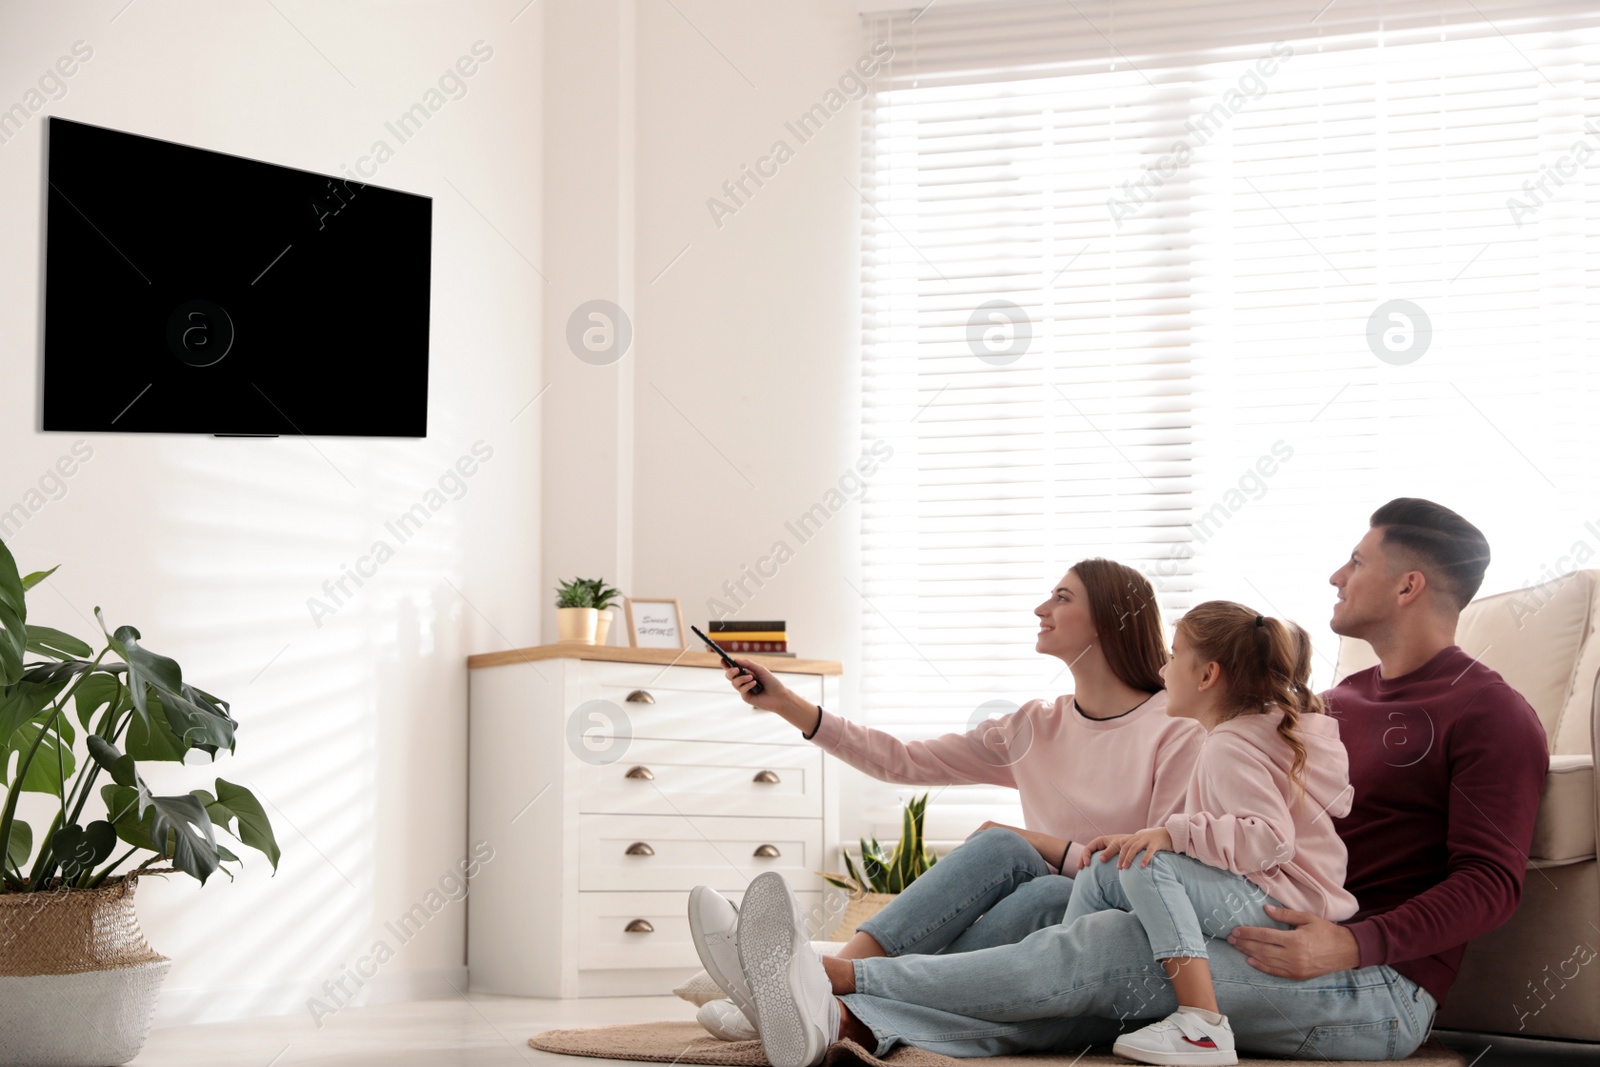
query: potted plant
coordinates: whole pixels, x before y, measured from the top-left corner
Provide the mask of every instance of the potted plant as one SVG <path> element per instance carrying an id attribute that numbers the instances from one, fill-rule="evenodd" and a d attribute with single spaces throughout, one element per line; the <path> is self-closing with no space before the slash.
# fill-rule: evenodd
<path id="1" fill-rule="evenodd" d="M 592 645 L 605 643 L 611 617 L 610 606 L 619 593 L 605 584 L 603 579 L 575 579 L 558 583 L 556 601 L 559 643 Z"/>
<path id="2" fill-rule="evenodd" d="M 269 821 L 250 790 L 217 777 L 213 792 L 198 788 L 179 795 L 154 795 L 139 770 L 141 761 L 183 762 L 192 749 L 214 758 L 222 747 L 233 753 L 236 727 L 227 702 L 184 681 L 178 662 L 143 647 L 140 631 L 126 624 L 109 633 L 99 607 L 94 610 L 106 645 L 98 652 L 74 635 L 27 621 L 26 593 L 57 569 L 20 576 L 12 554 L 0 543 L 0 767 L 6 798 L 0 813 L 0 1036 L 0 1064 L 104 1065 L 125 1063 L 139 1053 L 148 1034 L 157 994 L 170 962 L 143 941 L 131 900 L 138 875 L 182 872 L 204 882 L 225 863 L 243 861 L 215 838 L 218 827 L 267 856 L 276 871 L 280 854 Z M 19 800 L 27 792 L 43 794 L 57 809 L 40 831 L 18 816 Z M 62 1004 L 89 1004 L 93 1020 L 63 1013 Z M 130 871 L 113 873 L 138 853 L 150 853 Z M 75 749 L 79 727 L 83 731 L 84 756 Z M 84 810 L 95 795 L 97 819 Z M 103 771 L 109 781 L 93 789 Z M 113 859 L 120 842 L 128 848 Z"/>
<path id="3" fill-rule="evenodd" d="M 937 855 L 923 844 L 923 821 L 929 794 L 913 797 L 902 809 L 902 834 L 893 851 L 887 854 L 876 838 L 860 838 L 862 864 L 859 871 L 848 853 L 843 854 L 848 876 L 819 871 L 826 882 L 850 892 L 850 899 L 840 923 L 828 937 L 832 940 L 849 940 L 860 924 L 873 916 L 937 861 Z"/>
<path id="4" fill-rule="evenodd" d="M 614 616 L 611 606 L 620 594 L 618 590 L 606 585 L 603 579 L 591 579 L 587 581 L 592 591 L 592 604 L 597 612 L 597 624 L 594 644 L 605 645 L 608 639 L 609 629 Z"/>

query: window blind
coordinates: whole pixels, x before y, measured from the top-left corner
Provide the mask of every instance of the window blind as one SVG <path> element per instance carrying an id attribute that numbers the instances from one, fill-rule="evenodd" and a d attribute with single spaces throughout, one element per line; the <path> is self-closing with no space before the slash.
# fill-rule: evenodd
<path id="1" fill-rule="evenodd" d="M 862 163 L 862 432 L 895 448 L 865 500 L 861 525 L 862 719 L 910 739 L 966 728 L 989 711 L 1071 691 L 1063 663 L 1034 654 L 1032 609 L 1076 559 L 1104 554 L 1142 569 L 1157 586 L 1168 628 L 1194 602 L 1223 596 L 1302 623 L 1318 647 L 1316 686 L 1331 685 L 1337 638 L 1326 626 L 1334 594 L 1328 584 L 1380 503 L 1399 495 L 1425 496 L 1458 510 L 1487 533 L 1495 556 L 1482 592 L 1519 588 L 1600 557 L 1598 377 L 1588 356 L 1600 299 L 1600 12 L 1576 3 L 1467 3 L 1195 4 L 1149 0 L 1136 4 L 984 3 L 866 14 L 866 37 L 895 51 L 864 102 Z M 1014 795 L 997 788 L 941 790 L 929 810 L 928 836 L 961 838 L 985 818 L 1021 822 Z M 907 790 L 873 784 L 864 799 L 868 825 L 892 834 Z"/>

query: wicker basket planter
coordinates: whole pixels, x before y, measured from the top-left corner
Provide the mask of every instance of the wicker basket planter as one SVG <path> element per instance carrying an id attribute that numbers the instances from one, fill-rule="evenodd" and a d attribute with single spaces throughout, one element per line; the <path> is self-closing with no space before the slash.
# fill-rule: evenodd
<path id="1" fill-rule="evenodd" d="M 164 869 L 137 871 L 109 878 L 95 889 L 61 889 L 57 878 L 49 891 L 0 893 L 0 1067 L 107 1067 L 124 1064 L 139 1054 L 149 1034 L 158 993 L 171 962 L 146 944 L 135 917 L 133 898 L 138 874 L 167 873 Z"/>
<path id="2" fill-rule="evenodd" d="M 870 892 L 861 892 L 851 896 L 846 906 L 839 924 L 827 937 L 828 940 L 841 941 L 848 941 L 855 933 L 860 924 L 871 918 L 896 898 L 898 894 Z"/>

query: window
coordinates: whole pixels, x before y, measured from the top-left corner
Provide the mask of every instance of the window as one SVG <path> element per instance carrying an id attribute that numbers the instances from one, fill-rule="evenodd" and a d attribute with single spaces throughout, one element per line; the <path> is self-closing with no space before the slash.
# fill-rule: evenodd
<path id="1" fill-rule="evenodd" d="M 1338 638 L 1329 631 L 1330 575 L 1347 557 L 1374 507 L 1397 495 L 1427 496 L 1457 510 L 1485 530 L 1495 555 L 1482 592 L 1517 588 L 1600 561 L 1600 383 L 1588 353 L 1600 304 L 1600 12 L 1575 4 L 1335 2 L 1319 13 L 1300 4 L 1088 6 L 1028 3 L 953 4 L 865 17 L 868 40 L 894 46 L 863 115 L 863 434 L 893 446 L 862 511 L 863 720 L 909 738 L 967 728 L 987 702 L 1049 698 L 1072 688 L 1064 664 L 1034 654 L 1031 610 L 1076 559 L 1103 554 L 1142 568 L 1158 588 L 1168 625 L 1199 599 L 1231 598 L 1304 624 L 1319 649 L 1315 686 L 1331 685 Z M 984 818 L 1021 821 L 1007 791 L 972 787 L 945 791 L 929 809 L 929 836 L 961 838 Z M 870 786 L 867 822 L 891 833 L 904 789 Z"/>

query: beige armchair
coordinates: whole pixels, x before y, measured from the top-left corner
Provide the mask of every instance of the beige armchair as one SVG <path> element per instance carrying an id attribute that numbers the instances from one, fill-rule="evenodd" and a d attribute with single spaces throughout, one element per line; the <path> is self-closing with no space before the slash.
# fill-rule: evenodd
<path id="1" fill-rule="evenodd" d="M 1551 757 L 1519 908 L 1508 923 L 1469 943 L 1459 975 L 1435 1024 L 1442 1029 L 1522 1037 L 1600 1042 L 1600 875 L 1596 859 L 1597 797 L 1593 761 L 1600 718 L 1600 639 L 1595 632 L 1600 610 L 1600 570 L 1583 570 L 1531 588 L 1476 599 L 1462 612 L 1456 644 L 1501 674 L 1536 710 L 1546 730 Z M 1335 680 L 1378 662 L 1367 642 L 1343 638 L 1339 650 Z"/>

